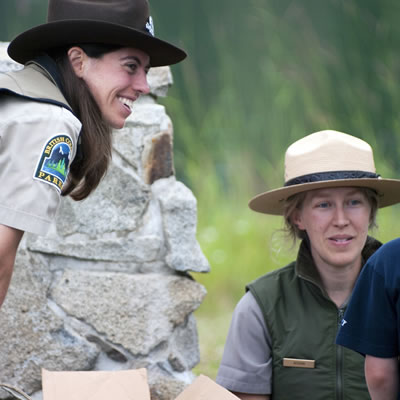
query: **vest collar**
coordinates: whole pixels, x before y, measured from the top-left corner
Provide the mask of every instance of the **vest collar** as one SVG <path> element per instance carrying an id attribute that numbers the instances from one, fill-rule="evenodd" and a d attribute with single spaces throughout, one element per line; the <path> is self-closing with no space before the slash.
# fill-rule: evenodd
<path id="1" fill-rule="evenodd" d="M 296 275 L 302 278 L 310 281 L 316 285 L 322 290 L 324 291 L 322 281 L 320 275 L 312 257 L 311 252 L 310 246 L 308 237 L 301 242 L 296 261 L 295 268 Z M 368 235 L 366 243 L 362 251 L 362 268 L 367 260 L 382 244 L 382 243 Z"/>

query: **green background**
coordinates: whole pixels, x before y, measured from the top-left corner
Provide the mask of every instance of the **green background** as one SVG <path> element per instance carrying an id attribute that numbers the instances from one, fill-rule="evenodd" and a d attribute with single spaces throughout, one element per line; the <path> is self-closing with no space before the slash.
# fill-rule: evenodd
<path id="1" fill-rule="evenodd" d="M 215 377 L 233 307 L 243 293 L 245 284 L 264 272 L 282 265 L 293 258 L 295 251 L 285 244 L 279 232 L 281 218 L 258 215 L 247 210 L 247 202 L 254 194 L 282 185 L 284 151 L 289 144 L 306 134 L 325 129 L 333 129 L 352 134 L 368 141 L 374 148 L 377 170 L 383 177 L 397 178 L 400 174 L 399 77 L 400 3 L 394 0 L 167 0 L 151 0 L 151 8 L 157 36 L 182 46 L 189 54 L 188 60 L 171 67 L 175 82 L 166 99 L 160 99 L 174 123 L 174 147 L 176 174 L 194 193 L 198 200 L 198 239 L 212 266 L 211 274 L 194 274 L 195 278 L 206 286 L 209 295 L 197 312 L 202 359 L 195 372 Z M 21 31 L 45 21 L 47 4 L 46 0 L 0 0 L 0 40 L 8 41 Z M 399 236 L 398 220 L 399 206 L 381 210 L 378 219 L 379 229 L 372 233 L 383 241 Z"/>

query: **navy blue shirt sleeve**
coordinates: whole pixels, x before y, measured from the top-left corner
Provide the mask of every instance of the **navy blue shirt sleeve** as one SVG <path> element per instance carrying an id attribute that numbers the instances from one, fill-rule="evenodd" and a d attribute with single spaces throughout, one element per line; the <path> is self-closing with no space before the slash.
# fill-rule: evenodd
<path id="1" fill-rule="evenodd" d="M 340 328 L 336 343 L 361 353 L 383 358 L 398 356 L 399 352 L 399 302 L 398 298 L 400 278 L 400 239 L 396 239 L 382 246 L 368 261 L 363 269 L 357 282 Z"/>

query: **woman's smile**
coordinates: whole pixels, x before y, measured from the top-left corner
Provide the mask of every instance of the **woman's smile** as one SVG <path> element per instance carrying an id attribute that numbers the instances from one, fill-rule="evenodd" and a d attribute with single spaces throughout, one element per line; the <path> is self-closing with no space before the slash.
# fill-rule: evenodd
<path id="1" fill-rule="evenodd" d="M 130 99 L 123 97 L 118 97 L 118 99 L 131 113 L 133 105 L 133 104 L 136 99 Z"/>
<path id="2" fill-rule="evenodd" d="M 149 56 L 141 50 L 132 48 L 122 48 L 106 54 L 99 59 L 84 57 L 81 76 L 88 86 L 104 118 L 111 127 L 118 129 L 123 127 L 126 119 L 132 112 L 133 104 L 141 95 L 146 94 L 150 91 L 147 80 L 147 73 L 150 67 L 149 63 L 150 61 Z"/>

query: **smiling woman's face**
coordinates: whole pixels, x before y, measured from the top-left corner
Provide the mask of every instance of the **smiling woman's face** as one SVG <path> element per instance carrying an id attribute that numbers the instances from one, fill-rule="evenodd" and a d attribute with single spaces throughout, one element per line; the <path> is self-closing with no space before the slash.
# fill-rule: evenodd
<path id="1" fill-rule="evenodd" d="M 99 58 L 93 58 L 88 56 L 79 48 L 76 47 L 69 50 L 69 54 L 73 54 L 74 49 L 81 50 L 80 58 L 80 62 L 73 64 L 75 72 L 78 76 L 84 80 L 98 105 L 105 120 L 112 128 L 119 129 L 123 127 L 126 119 L 131 113 L 133 102 L 137 100 L 140 95 L 149 93 L 149 88 L 147 80 L 147 73 L 150 67 L 150 60 L 148 55 L 144 52 L 138 49 L 130 48 L 122 48 L 105 54 Z"/>
<path id="2" fill-rule="evenodd" d="M 297 225 L 300 230 L 305 230 L 310 240 L 312 256 L 318 268 L 331 267 L 343 267 L 352 266 L 361 267 L 362 258 L 361 253 L 367 238 L 371 212 L 371 206 L 366 196 L 361 190 L 351 187 L 340 187 L 314 190 L 307 192 L 300 209 L 294 211 L 292 219 L 293 223 Z"/>

